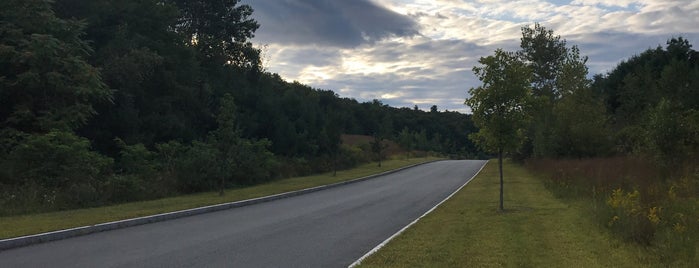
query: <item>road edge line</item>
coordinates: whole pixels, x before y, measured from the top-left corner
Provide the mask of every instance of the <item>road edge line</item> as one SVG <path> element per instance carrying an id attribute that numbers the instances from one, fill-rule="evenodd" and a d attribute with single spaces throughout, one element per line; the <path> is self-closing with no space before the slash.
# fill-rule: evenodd
<path id="1" fill-rule="evenodd" d="M 489 161 L 490 160 L 486 160 L 484 164 L 480 168 L 477 172 L 462 185 L 448 196 L 429 210 L 420 216 L 382 242 L 366 253 L 358 259 L 348 266 L 348 268 L 353 268 L 361 264 L 361 262 L 378 251 L 379 250 L 396 237 L 433 211 L 440 205 L 445 202 L 453 196 L 469 183 L 479 174 Z"/>
<path id="2" fill-rule="evenodd" d="M 4 239 L 0 239 L 0 251 L 53 241 L 66 239 L 74 237 L 135 226 L 208 213 L 246 206 L 292 197 L 363 181 L 387 175 L 418 166 L 431 163 L 445 160 L 433 160 L 398 168 L 350 180 L 287 192 L 254 198 L 212 205 L 146 216 L 127 219 L 65 229 L 30 235 Z"/>

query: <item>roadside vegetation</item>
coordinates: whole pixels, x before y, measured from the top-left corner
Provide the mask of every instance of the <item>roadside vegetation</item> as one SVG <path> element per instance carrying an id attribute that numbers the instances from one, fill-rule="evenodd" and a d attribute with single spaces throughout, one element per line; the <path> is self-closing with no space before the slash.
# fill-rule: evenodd
<path id="1" fill-rule="evenodd" d="M 507 153 L 514 161 L 527 163 L 526 167 L 543 178 L 547 189 L 563 200 L 573 200 L 583 205 L 584 213 L 594 224 L 630 246 L 643 248 L 646 255 L 636 263 L 669 266 L 690 266 L 697 263 L 699 217 L 697 204 L 699 175 L 699 54 L 686 39 L 679 37 L 670 38 L 665 46 L 649 49 L 620 63 L 608 73 L 595 75 L 590 80 L 586 64 L 587 59 L 576 46 L 568 46 L 566 40 L 540 25 L 522 27 L 520 50 L 512 52 L 497 50 L 493 56 L 482 57 L 474 71 L 483 84 L 469 91 L 472 95 L 465 101 L 474 111 L 473 119 L 480 131 L 469 136 L 483 150 L 500 155 Z M 520 184 L 509 188 L 505 177 L 505 190 L 522 191 Z"/>
<path id="2" fill-rule="evenodd" d="M 584 255 L 559 250 L 532 266 L 545 266 L 554 260 L 567 264 L 611 250 L 630 248 L 648 256 L 620 253 L 621 261 L 672 266 L 696 263 L 699 220 L 697 201 L 699 190 L 699 53 L 683 37 L 672 37 L 665 44 L 628 58 L 606 74 L 589 75 L 585 54 L 540 24 L 523 27 L 519 51 L 496 50 L 494 55 L 482 57 L 474 71 L 483 85 L 471 89 L 467 102 L 474 115 L 428 109 L 390 107 L 377 100 L 361 103 L 326 90 L 316 89 L 265 71 L 260 50 L 250 43 L 260 25 L 252 18 L 253 8 L 236 0 L 212 1 L 155 0 L 95 1 L 55 0 L 0 0 L 0 125 L 0 231 L 11 236 L 144 215 L 286 191 L 346 179 L 342 170 L 367 164 L 390 169 L 392 161 L 381 161 L 395 155 L 411 163 L 421 156 L 438 155 L 459 158 L 484 158 L 495 155 L 521 163 L 544 180 L 535 183 L 518 167 L 508 163 L 501 169 L 499 215 L 485 207 L 472 209 L 493 223 L 453 220 L 454 224 L 479 226 L 504 235 L 490 242 L 481 236 L 473 238 L 484 243 L 510 243 L 526 247 L 529 236 L 542 236 L 541 248 L 554 241 L 531 227 L 562 228 L 551 223 L 579 221 L 563 231 L 563 238 L 580 237 L 568 230 L 577 230 L 602 244 L 579 245 Z M 469 266 L 497 265 L 498 252 L 465 261 Z M 447 234 L 433 242 L 483 253 Z M 524 259 L 506 264 L 529 265 L 525 256 L 547 252 L 530 247 L 531 252 L 506 247 Z M 474 231 L 473 226 L 440 226 L 431 231 L 453 228 L 456 233 Z M 337 171 L 337 176 L 317 180 L 306 175 Z M 592 227 L 608 231 L 613 240 L 599 239 Z M 445 252 L 424 253 L 450 257 L 459 252 L 446 248 Z M 599 264 L 617 266 L 618 262 L 600 257 Z M 551 200 L 539 183 L 561 200 Z M 472 201 L 484 206 L 490 200 Z M 564 244 L 550 249 L 568 249 Z M 429 257 L 438 264 L 441 257 Z"/>
<path id="3" fill-rule="evenodd" d="M 504 167 L 506 182 L 504 199 L 506 206 L 504 212 L 498 209 L 499 174 L 497 161 L 491 160 L 477 177 L 454 196 L 363 262 L 359 267 L 634 267 L 661 266 L 662 262 L 648 254 L 653 253 L 639 245 L 615 239 L 598 227 L 595 220 L 589 216 L 587 200 L 561 200 L 547 190 L 543 181 L 518 164 L 505 160 Z M 685 266 L 692 266 L 688 263 L 684 262 Z"/>
<path id="4" fill-rule="evenodd" d="M 389 157 L 384 144 L 399 137 L 408 157 L 429 152 L 456 157 L 477 157 L 481 154 L 466 137 L 475 130 L 469 115 L 430 108 L 428 112 L 417 108 L 393 108 L 377 100 L 361 103 L 354 99 L 340 97 L 332 91 L 312 88 L 265 71 L 261 49 L 254 47 L 251 41 L 259 25 L 253 18 L 253 7 L 237 0 L 211 1 L 156 0 L 92 1 L 58 0 L 0 0 L 0 161 L 0 215 L 14 215 L 101 206 L 211 191 L 224 193 L 226 189 L 261 184 L 280 179 L 340 170 Z M 343 143 L 343 134 L 374 136 L 377 145 Z"/>
<path id="5" fill-rule="evenodd" d="M 639 257 L 638 263 L 649 263 L 675 267 L 690 267 L 699 263 L 699 185 L 696 173 L 689 173 L 678 170 L 673 171 L 677 177 L 670 177 L 653 161 L 632 157 L 615 157 L 578 160 L 535 159 L 527 161 L 526 167 L 540 177 L 548 190 L 561 200 L 581 204 L 581 208 L 585 215 L 594 220 L 594 224 L 620 240 L 643 247 L 645 254 Z"/>
<path id="6" fill-rule="evenodd" d="M 157 214 L 198 207 L 242 200 L 297 190 L 350 180 L 410 165 L 442 159 L 443 158 L 430 157 L 412 158 L 408 160 L 401 158 L 384 161 L 380 168 L 374 163 L 363 164 L 353 169 L 338 171 L 334 177 L 331 172 L 316 175 L 284 179 L 253 186 L 230 189 L 226 190 L 226 195 L 221 196 L 215 191 L 192 194 L 146 201 L 124 203 L 118 205 L 43 213 L 0 217 L 0 239 L 15 237 L 95 224 Z"/>

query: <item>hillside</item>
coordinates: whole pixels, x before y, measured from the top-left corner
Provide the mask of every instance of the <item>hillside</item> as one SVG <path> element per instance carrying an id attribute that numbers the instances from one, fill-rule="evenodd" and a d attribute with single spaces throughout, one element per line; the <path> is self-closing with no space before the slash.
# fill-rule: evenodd
<path id="1" fill-rule="evenodd" d="M 278 75 L 264 71 L 259 49 L 250 42 L 260 25 L 251 17 L 252 8 L 234 1 L 208 2 L 168 1 L 84 1 L 60 0 L 48 2 L 9 0 L 0 5 L 2 36 L 0 40 L 0 142 L 0 206 L 8 209 L 0 214 L 56 210 L 100 205 L 256 184 L 276 179 L 356 166 L 373 159 L 341 144 L 340 134 L 369 135 L 395 141 L 402 132 L 401 144 L 415 150 L 432 151 L 457 157 L 473 157 L 482 155 L 467 137 L 475 129 L 468 115 L 452 112 L 427 112 L 415 109 L 389 107 L 378 100 L 362 103 L 350 98 L 341 98 L 331 90 L 316 89 L 296 82 L 288 82 Z M 399 151 L 393 142 L 389 150 Z"/>

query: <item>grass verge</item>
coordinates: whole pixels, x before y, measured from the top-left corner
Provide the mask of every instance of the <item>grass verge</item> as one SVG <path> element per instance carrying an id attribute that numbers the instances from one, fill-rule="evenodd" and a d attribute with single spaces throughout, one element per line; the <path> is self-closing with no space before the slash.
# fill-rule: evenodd
<path id="1" fill-rule="evenodd" d="M 353 169 L 338 171 L 335 177 L 328 173 L 310 176 L 292 178 L 279 180 L 255 186 L 227 190 L 225 196 L 218 196 L 218 192 L 208 192 L 154 200 L 127 203 L 109 206 L 35 214 L 0 217 L 0 239 L 15 237 L 96 224 L 181 210 L 248 199 L 297 190 L 354 179 L 406 166 L 441 159 L 433 157 L 426 158 L 400 159 L 383 161 L 381 167 L 377 167 L 376 163 L 365 164 Z"/>
<path id="2" fill-rule="evenodd" d="M 587 215 L 583 203 L 565 202 L 556 198 L 546 189 L 541 181 L 519 165 L 506 162 L 504 166 L 505 194 L 505 213 L 497 212 L 499 181 L 496 161 L 491 161 L 475 179 L 450 199 L 376 253 L 365 260 L 360 267 L 569 267 L 636 267 L 653 265 L 639 263 L 639 258 L 645 253 L 644 249 L 612 238 L 598 227 Z"/>

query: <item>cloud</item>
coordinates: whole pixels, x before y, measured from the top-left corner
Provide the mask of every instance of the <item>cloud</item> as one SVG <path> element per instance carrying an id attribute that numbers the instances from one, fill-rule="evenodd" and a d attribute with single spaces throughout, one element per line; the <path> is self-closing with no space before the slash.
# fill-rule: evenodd
<path id="1" fill-rule="evenodd" d="M 589 55 L 590 74 L 603 73 L 612 69 L 622 60 L 659 45 L 664 46 L 667 39 L 682 35 L 697 47 L 699 39 L 699 1 L 683 0 L 576 0 L 572 1 L 552 0 L 485 0 L 471 1 L 449 0 L 360 0 L 353 1 L 307 0 L 248 0 L 255 9 L 255 16 L 261 24 L 256 42 L 269 43 L 267 68 L 289 80 L 296 80 L 314 87 L 333 90 L 341 96 L 364 101 L 379 99 L 392 106 L 411 107 L 416 104 L 423 110 L 435 105 L 442 109 L 470 112 L 463 104 L 468 89 L 480 84 L 471 70 L 480 57 L 491 55 L 497 47 L 512 51 L 518 49 L 521 27 L 538 22 L 566 40 L 569 45 L 579 45 L 582 55 Z"/>
<path id="2" fill-rule="evenodd" d="M 635 0 L 575 0 L 570 4 L 579 5 L 597 5 L 609 7 L 627 7 L 633 4 L 637 4 L 641 1 Z"/>
<path id="3" fill-rule="evenodd" d="M 381 100 L 390 105 L 398 107 L 411 107 L 416 104 L 426 110 L 432 105 L 438 105 L 440 109 L 467 112 L 467 107 L 463 103 L 468 88 L 477 81 L 470 71 L 481 55 L 489 54 L 494 48 L 479 45 L 461 40 L 435 40 L 423 37 L 409 38 L 398 38 L 389 39 L 369 45 L 363 45 L 356 48 L 339 50 L 340 58 L 336 63 L 322 66 L 296 64 L 295 68 L 277 69 L 285 77 L 296 77 L 300 82 L 310 84 L 316 87 L 334 89 L 340 96 L 354 98 L 360 101 Z M 303 48 L 287 48 L 285 54 L 297 54 L 291 50 L 303 51 Z M 294 63 L 286 62 L 282 65 L 292 65 Z"/>
<path id="4" fill-rule="evenodd" d="M 375 42 L 390 36 L 410 36 L 418 34 L 417 25 L 410 17 L 391 11 L 368 0 L 337 1 L 329 0 L 248 0 L 255 11 L 252 17 L 260 22 L 261 26 L 256 35 L 258 41 L 273 43 L 306 45 L 311 44 L 338 47 L 353 47 L 366 43 Z"/>

